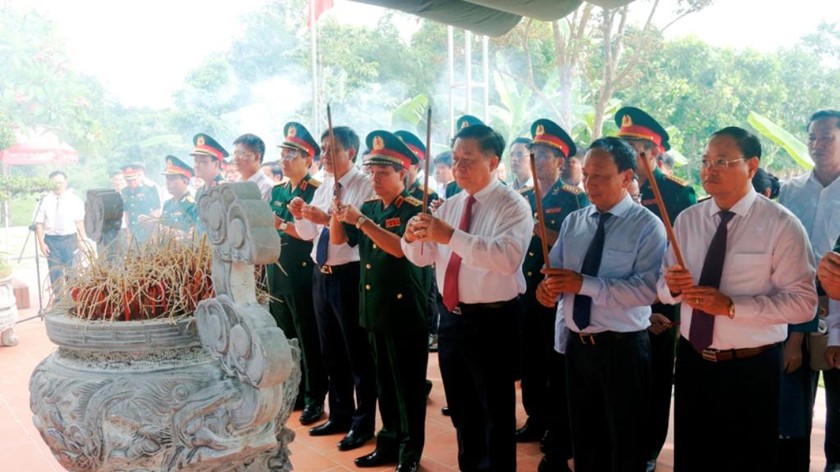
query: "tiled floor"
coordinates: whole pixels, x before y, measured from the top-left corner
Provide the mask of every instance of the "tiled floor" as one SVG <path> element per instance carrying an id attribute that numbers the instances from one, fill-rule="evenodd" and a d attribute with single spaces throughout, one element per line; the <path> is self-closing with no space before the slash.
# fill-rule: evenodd
<path id="1" fill-rule="evenodd" d="M 47 339 L 43 321 L 36 319 L 20 323 L 16 329 L 21 344 L 11 348 L 0 348 L 0 472 L 46 472 L 62 470 L 42 441 L 31 421 L 28 384 L 30 374 L 37 364 L 54 350 L 54 345 Z M 428 376 L 434 384 L 427 410 L 426 445 L 421 463 L 423 471 L 457 471 L 457 447 L 453 428 L 449 419 L 441 415 L 440 408 L 444 405 L 443 392 L 436 355 L 431 354 Z M 373 440 L 365 447 L 355 451 L 341 452 L 335 447 L 341 436 L 311 437 L 307 434 L 308 428 L 298 425 L 298 412 L 290 418 L 290 424 L 298 435 L 290 447 L 295 470 L 301 472 L 344 471 L 359 471 L 352 462 L 355 458 L 374 450 Z M 820 390 L 814 416 L 815 420 L 811 454 L 813 471 L 821 471 L 824 465 L 822 450 L 825 412 L 824 398 Z M 537 444 L 521 444 L 517 446 L 518 471 L 535 471 L 541 456 Z M 21 320 L 37 313 L 37 296 L 33 264 L 23 264 L 14 274 L 29 284 L 33 308 L 20 312 Z M 656 469 L 661 472 L 671 472 L 673 446 L 670 436 Z M 521 426 L 525 416 L 520 403 L 517 409 L 517 417 Z M 374 470 L 393 470 L 393 466 Z"/>

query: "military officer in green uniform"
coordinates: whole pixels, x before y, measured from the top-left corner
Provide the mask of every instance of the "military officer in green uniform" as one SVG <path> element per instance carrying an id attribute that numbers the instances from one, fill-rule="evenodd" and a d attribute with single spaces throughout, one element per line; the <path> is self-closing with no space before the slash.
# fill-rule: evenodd
<path id="1" fill-rule="evenodd" d="M 650 459 L 648 463 L 648 471 L 654 470 L 656 459 L 666 439 L 669 422 L 676 340 L 678 335 L 679 305 L 654 304 L 652 308 L 650 334 L 652 369 L 652 379 L 649 434 Z M 644 158 L 653 172 L 653 176 L 660 190 L 671 224 L 673 224 L 678 214 L 698 201 L 693 187 L 680 179 L 666 174 L 658 168 L 658 157 L 670 149 L 669 136 L 665 129 L 651 116 L 638 108 L 624 107 L 616 112 L 615 121 L 619 129 L 618 136 L 627 141 L 636 151 L 639 161 Z M 650 182 L 640 165 L 638 174 L 641 196 L 641 204 L 662 219 Z"/>
<path id="2" fill-rule="evenodd" d="M 284 127 L 284 138 L 281 147 L 281 167 L 287 180 L 273 187 L 270 204 L 275 216 L 275 226 L 281 239 L 282 248 L 278 264 L 266 266 L 271 296 L 270 310 L 278 325 L 290 339 L 297 338 L 301 349 L 302 365 L 302 378 L 300 391 L 303 399 L 303 409 L 299 421 L 304 425 L 312 424 L 323 417 L 324 403 L 328 389 L 328 378 L 321 355 L 320 344 L 313 305 L 312 280 L 313 262 L 311 256 L 312 242 L 300 238 L 295 229 L 294 219 L 287 206 L 297 196 L 309 204 L 320 182 L 311 177 L 308 171 L 314 157 L 320 154 L 320 147 L 305 127 L 298 122 L 289 122 Z"/>
<path id="3" fill-rule="evenodd" d="M 563 221 L 567 215 L 590 204 L 582 189 L 563 183 L 559 176 L 565 159 L 576 154 L 576 146 L 567 132 L 551 120 L 539 118 L 531 126 L 532 143 L 527 146 L 535 158 L 536 175 L 532 176 L 540 185 L 541 195 L 537 195 L 533 186 L 523 188 L 519 191 L 528 201 L 534 216 L 535 228 L 522 268 L 526 281 L 525 312 L 520 324 L 522 365 L 521 369 L 523 406 L 528 416 L 524 426 L 515 432 L 517 442 L 539 441 L 544 438 L 546 432 L 550 430 L 551 440 L 544 443 L 546 456 L 543 462 L 563 465 L 571 455 L 571 438 L 568 426 L 568 415 L 565 408 L 565 357 L 554 351 L 556 307 L 546 308 L 536 300 L 536 289 L 543 277 L 540 271 L 545 264 L 541 241 L 537 227 L 537 214 L 536 198 L 541 198 L 546 229 L 547 244 L 549 248 L 554 244 Z"/>
<path id="4" fill-rule="evenodd" d="M 370 169 L 372 185 L 377 197 L 364 203 L 360 209 L 347 205 L 340 205 L 335 209 L 343 223 L 357 230 L 361 265 L 360 292 L 360 324 L 367 330 L 376 368 L 379 408 L 383 425 L 377 436 L 376 449 L 370 454 L 357 458 L 355 462 L 358 467 L 372 467 L 398 463 L 397 471 L 416 471 L 423 450 L 425 431 L 425 380 L 428 358 L 426 322 L 426 302 L 430 287 L 429 269 L 417 267 L 404 257 L 400 242 L 409 220 L 422 211 L 422 201 L 410 196 L 404 186 L 408 167 L 419 162 L 415 154 L 395 135 L 386 131 L 373 131 L 366 138 L 370 153 L 364 162 Z"/>
<path id="5" fill-rule="evenodd" d="M 133 244 L 145 244 L 150 238 L 154 229 L 154 222 L 160 215 L 160 197 L 155 187 L 143 184 L 140 169 L 132 165 L 127 165 L 122 168 L 126 182 L 126 186 L 121 193 L 124 205 L 124 212 L 128 229 L 133 239 Z"/>
<path id="6" fill-rule="evenodd" d="M 194 174 L 193 169 L 176 157 L 169 155 L 166 159 L 166 167 L 163 173 L 166 179 L 166 186 L 168 193 L 173 197 L 164 203 L 163 209 L 160 220 L 160 225 L 185 233 L 190 232 L 198 219 L 196 201 L 189 191 L 189 183 Z"/>
<path id="7" fill-rule="evenodd" d="M 190 155 L 194 158 L 195 175 L 204 182 L 203 186 L 198 189 L 196 193 L 196 201 L 209 188 L 225 182 L 222 172 L 223 165 L 225 164 L 225 158 L 229 156 L 229 152 L 214 139 L 205 133 L 197 133 L 193 139 L 194 149 Z"/>

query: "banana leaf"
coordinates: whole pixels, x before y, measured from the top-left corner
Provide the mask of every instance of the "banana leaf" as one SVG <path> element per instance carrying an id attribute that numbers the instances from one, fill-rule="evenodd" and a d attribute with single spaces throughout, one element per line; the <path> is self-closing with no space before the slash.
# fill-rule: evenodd
<path id="1" fill-rule="evenodd" d="M 777 124 L 759 114 L 751 111 L 746 121 L 752 126 L 761 134 L 786 150 L 796 163 L 806 170 L 813 168 L 814 164 L 809 155 L 807 145 Z"/>

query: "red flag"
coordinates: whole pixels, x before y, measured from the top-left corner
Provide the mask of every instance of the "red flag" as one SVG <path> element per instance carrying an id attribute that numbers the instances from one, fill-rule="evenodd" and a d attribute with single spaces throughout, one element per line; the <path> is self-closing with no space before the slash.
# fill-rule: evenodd
<path id="1" fill-rule="evenodd" d="M 309 0 L 308 5 L 308 19 L 307 23 L 308 27 L 312 27 L 313 24 L 317 22 L 320 16 L 325 12 L 334 6 L 333 0 Z"/>

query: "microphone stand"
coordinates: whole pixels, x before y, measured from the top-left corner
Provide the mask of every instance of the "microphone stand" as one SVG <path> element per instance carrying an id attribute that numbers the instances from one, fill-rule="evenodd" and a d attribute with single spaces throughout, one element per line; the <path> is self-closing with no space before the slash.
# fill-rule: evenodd
<path id="1" fill-rule="evenodd" d="M 34 245 L 36 272 L 38 295 L 38 310 L 37 315 L 17 321 L 17 324 L 37 318 L 43 319 L 42 281 L 41 280 L 39 248 L 37 242 Z M 28 227 L 29 231 L 27 235 L 18 258 L 17 263 L 20 264 L 27 245 L 31 235 L 35 232 L 36 224 L 35 220 L 41 208 L 41 207 L 46 194 L 37 199 L 38 203 L 31 223 Z"/>

